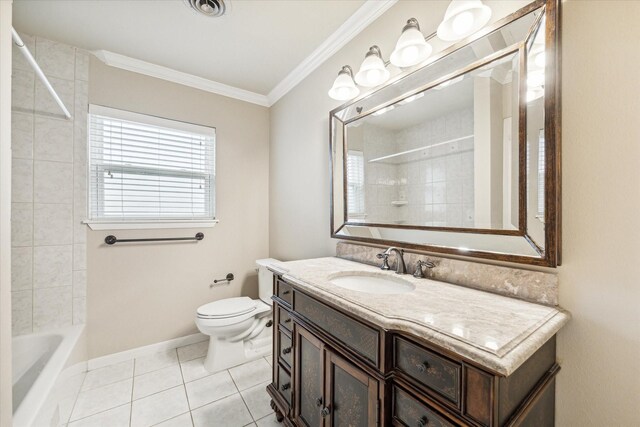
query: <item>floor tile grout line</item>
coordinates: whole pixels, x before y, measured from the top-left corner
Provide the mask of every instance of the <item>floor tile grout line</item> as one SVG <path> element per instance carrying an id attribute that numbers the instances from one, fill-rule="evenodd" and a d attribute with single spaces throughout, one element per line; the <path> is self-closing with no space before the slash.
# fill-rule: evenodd
<path id="1" fill-rule="evenodd" d="M 75 393 L 75 397 L 73 405 L 65 424 L 71 423 L 70 422 L 71 418 L 75 409 L 76 405 L 82 391 L 82 386 L 84 385 L 88 371 L 84 371 L 84 376 L 76 394 Z"/>
<path id="2" fill-rule="evenodd" d="M 102 414 L 109 411 L 128 405 L 131 405 L 131 401 L 126 403 L 122 404 L 106 409 L 100 411 L 77 419 L 72 421 L 68 420 L 68 424 L 70 424 L 83 420 L 85 420 L 96 415 Z"/>
<path id="3" fill-rule="evenodd" d="M 239 388 L 235 380 L 231 374 L 230 369 L 227 369 L 227 371 L 238 391 L 238 393 L 246 408 L 250 415 L 251 419 L 255 421 L 255 420 L 252 413 L 247 404 L 242 393 Z M 240 366 L 242 365 L 237 365 Z"/>

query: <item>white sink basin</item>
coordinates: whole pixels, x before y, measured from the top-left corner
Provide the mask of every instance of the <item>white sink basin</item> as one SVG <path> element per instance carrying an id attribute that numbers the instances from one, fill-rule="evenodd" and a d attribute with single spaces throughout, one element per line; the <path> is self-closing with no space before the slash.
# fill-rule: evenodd
<path id="1" fill-rule="evenodd" d="M 354 291 L 372 294 L 400 294 L 410 292 L 416 289 L 414 284 L 400 278 L 376 275 L 356 274 L 340 274 L 329 278 L 329 282 L 336 286 L 346 289 Z"/>

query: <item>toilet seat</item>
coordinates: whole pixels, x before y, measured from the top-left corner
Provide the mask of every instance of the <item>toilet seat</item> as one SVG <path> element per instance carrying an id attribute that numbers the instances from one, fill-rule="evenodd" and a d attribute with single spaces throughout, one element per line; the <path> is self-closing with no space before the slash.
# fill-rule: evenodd
<path id="1" fill-rule="evenodd" d="M 221 300 L 206 304 L 198 308 L 197 313 L 197 322 L 204 327 L 221 327 L 239 323 L 263 313 L 271 311 L 272 307 L 260 300 L 256 300 L 246 297 L 235 297 Z"/>
<path id="2" fill-rule="evenodd" d="M 197 315 L 199 318 L 210 319 L 220 319 L 239 316 L 249 313 L 256 310 L 256 301 L 247 297 L 236 297 L 234 298 L 227 298 L 203 305 L 197 309 Z"/>

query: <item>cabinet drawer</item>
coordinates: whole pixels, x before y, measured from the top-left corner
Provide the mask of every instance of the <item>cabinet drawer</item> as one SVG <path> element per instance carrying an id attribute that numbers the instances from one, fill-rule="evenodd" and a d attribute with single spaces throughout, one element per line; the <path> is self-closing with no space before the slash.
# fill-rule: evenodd
<path id="1" fill-rule="evenodd" d="M 292 386 L 291 377 L 289 374 L 282 366 L 278 365 L 277 370 L 278 368 L 278 391 L 285 399 L 291 406 L 292 398 Z"/>
<path id="2" fill-rule="evenodd" d="M 279 298 L 290 306 L 291 306 L 293 299 L 293 291 L 291 286 L 285 282 L 281 280 L 277 280 L 277 287 L 276 294 L 278 298 Z"/>
<path id="3" fill-rule="evenodd" d="M 334 337 L 346 346 L 356 351 L 377 366 L 378 364 L 378 355 L 379 333 L 378 331 L 365 325 L 314 299 L 301 292 L 296 292 L 296 298 L 294 310 L 306 318 L 329 335 Z"/>
<path id="4" fill-rule="evenodd" d="M 454 403 L 458 408 L 460 400 L 461 365 L 443 358 L 428 350 L 417 346 L 401 338 L 396 337 L 394 341 L 394 368 L 403 372 L 420 383 L 437 393 L 448 401 Z"/>
<path id="5" fill-rule="evenodd" d="M 289 311 L 280 307 L 279 309 L 278 307 L 278 313 L 279 325 L 283 328 L 290 332 L 292 331 L 292 320 L 290 316 Z"/>
<path id="6" fill-rule="evenodd" d="M 406 426 L 427 427 L 455 427 L 457 424 L 452 423 L 443 416 L 438 414 L 435 409 L 433 409 L 420 402 L 407 393 L 395 386 L 394 385 L 393 390 L 392 418 Z"/>
<path id="7" fill-rule="evenodd" d="M 292 363 L 292 356 L 293 352 L 292 343 L 292 339 L 286 334 L 281 330 L 279 331 L 278 348 L 278 357 L 287 367 L 291 367 Z"/>

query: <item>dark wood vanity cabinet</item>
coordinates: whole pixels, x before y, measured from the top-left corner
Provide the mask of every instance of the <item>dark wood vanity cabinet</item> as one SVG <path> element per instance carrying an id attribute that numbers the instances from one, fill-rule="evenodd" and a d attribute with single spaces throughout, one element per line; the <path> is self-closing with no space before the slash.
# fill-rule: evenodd
<path id="1" fill-rule="evenodd" d="M 277 277 L 274 282 L 274 336 L 273 381 L 267 388 L 278 419 L 288 426 L 330 427 L 389 426 L 434 427 L 471 426 L 479 427 L 522 426 L 554 426 L 555 376 L 559 368 L 555 361 L 555 336 L 551 339 L 512 374 L 505 377 L 489 371 L 468 360 L 407 334 L 379 328 L 310 295 Z"/>

